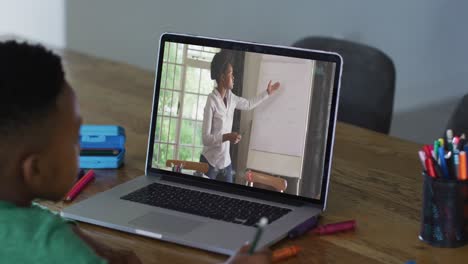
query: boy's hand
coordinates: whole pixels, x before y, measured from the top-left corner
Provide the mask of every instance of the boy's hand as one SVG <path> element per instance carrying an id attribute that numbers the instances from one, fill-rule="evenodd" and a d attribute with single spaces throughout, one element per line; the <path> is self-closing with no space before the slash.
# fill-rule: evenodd
<path id="1" fill-rule="evenodd" d="M 133 251 L 125 250 L 120 250 L 114 249 L 95 240 L 86 234 L 76 226 L 73 226 L 72 229 L 75 233 L 96 252 L 96 254 L 105 259 L 111 264 L 140 264 L 142 263 L 137 256 Z"/>
<path id="2" fill-rule="evenodd" d="M 225 264 L 263 264 L 272 263 L 272 252 L 268 249 L 265 248 L 255 252 L 253 255 L 249 255 L 248 253 L 250 246 L 250 244 L 245 244 L 237 253 L 227 260 Z"/>

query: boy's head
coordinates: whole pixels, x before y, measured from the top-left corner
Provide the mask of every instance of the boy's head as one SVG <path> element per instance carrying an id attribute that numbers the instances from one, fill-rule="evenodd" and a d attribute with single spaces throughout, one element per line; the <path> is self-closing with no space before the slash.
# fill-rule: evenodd
<path id="1" fill-rule="evenodd" d="M 215 54 L 211 63 L 211 79 L 216 81 L 218 85 L 224 88 L 232 89 L 234 84 L 233 66 L 234 60 L 232 55 L 229 51 L 223 50 Z"/>
<path id="2" fill-rule="evenodd" d="M 78 170 L 77 161 L 79 150 L 78 138 L 81 121 L 79 110 L 74 92 L 65 80 L 64 73 L 60 58 L 41 46 L 9 41 L 0 43 L 0 198 L 15 201 L 26 201 L 36 198 L 55 200 L 61 199 L 72 185 Z"/>

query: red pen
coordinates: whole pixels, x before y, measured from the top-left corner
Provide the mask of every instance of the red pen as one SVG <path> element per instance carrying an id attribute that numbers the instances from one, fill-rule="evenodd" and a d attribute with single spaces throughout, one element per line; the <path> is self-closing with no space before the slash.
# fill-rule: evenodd
<path id="1" fill-rule="evenodd" d="M 350 220 L 348 221 L 347 221 L 335 223 L 324 225 L 318 227 L 311 232 L 313 232 L 319 235 L 323 235 L 332 234 L 343 231 L 354 230 L 356 226 L 356 221 L 354 220 Z"/>
<path id="2" fill-rule="evenodd" d="M 94 180 L 95 172 L 91 169 L 75 184 L 67 194 L 65 200 L 66 201 L 72 201 L 82 190 L 93 178 Z"/>

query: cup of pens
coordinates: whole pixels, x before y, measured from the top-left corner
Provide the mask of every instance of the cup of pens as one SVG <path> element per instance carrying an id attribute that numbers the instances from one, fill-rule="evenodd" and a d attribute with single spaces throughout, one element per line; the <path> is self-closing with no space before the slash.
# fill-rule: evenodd
<path id="1" fill-rule="evenodd" d="M 449 130 L 445 139 L 439 139 L 435 140 L 434 145 L 425 145 L 419 153 L 419 156 L 423 165 L 423 202 L 422 206 L 420 239 L 433 246 L 440 247 L 459 247 L 468 244 L 468 193 L 467 160 L 466 155 L 468 151 L 468 146 L 464 135 L 457 137 Z"/>

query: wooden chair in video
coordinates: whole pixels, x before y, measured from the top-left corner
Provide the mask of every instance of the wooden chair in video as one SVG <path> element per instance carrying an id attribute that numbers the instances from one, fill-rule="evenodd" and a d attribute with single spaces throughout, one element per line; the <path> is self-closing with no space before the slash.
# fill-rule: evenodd
<path id="1" fill-rule="evenodd" d="M 206 163 L 200 162 L 196 162 L 180 160 L 167 160 L 166 162 L 166 166 L 169 167 L 178 166 L 182 165 L 183 169 L 192 170 L 205 174 L 207 173 L 209 169 L 209 165 Z"/>
<path id="2" fill-rule="evenodd" d="M 248 186 L 261 188 L 268 189 L 280 192 L 284 192 L 286 190 L 287 186 L 287 181 L 284 179 L 271 175 L 259 172 L 249 170 L 245 173 L 245 177 L 246 185 Z"/>

